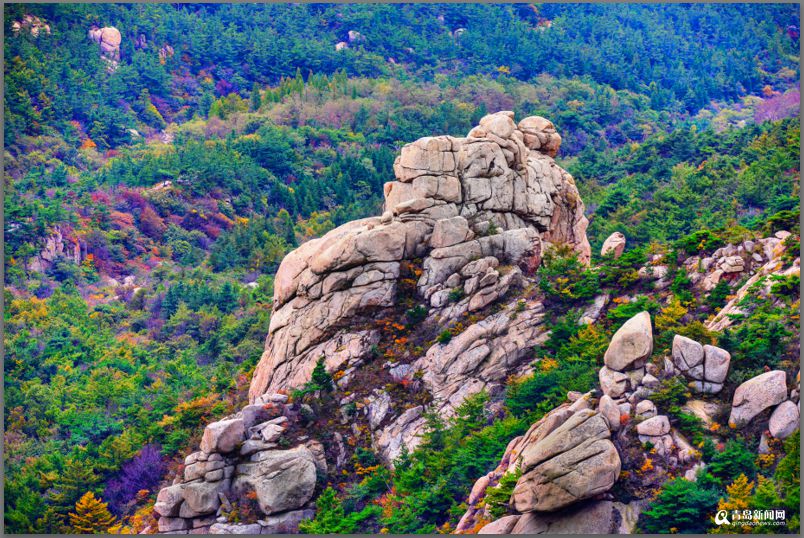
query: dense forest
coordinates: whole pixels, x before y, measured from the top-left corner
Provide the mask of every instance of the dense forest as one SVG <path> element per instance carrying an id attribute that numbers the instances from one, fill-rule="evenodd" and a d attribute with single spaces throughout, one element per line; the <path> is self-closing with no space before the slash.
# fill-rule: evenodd
<path id="1" fill-rule="evenodd" d="M 799 6 L 775 4 L 637 5 L 551 4 L 483 5 L 7 4 L 4 8 L 4 162 L 5 526 L 11 533 L 142 530 L 161 479 L 200 438 L 199 425 L 242 406 L 268 330 L 274 274 L 285 254 L 300 244 L 350 220 L 380 213 L 383 184 L 393 178 L 393 162 L 401 145 L 432 133 L 462 136 L 487 113 L 505 109 L 551 119 L 564 140 L 558 162 L 574 175 L 588 210 L 593 254 L 614 230 L 628 236 L 630 257 L 609 270 L 624 282 L 650 252 L 711 238 L 707 248 L 784 229 L 799 234 Z M 478 414 L 484 402 L 468 401 L 453 424 L 436 424 L 421 449 L 396 466 L 394 495 L 382 495 L 390 478 L 376 470 L 345 493 L 325 490 L 322 513 L 305 530 L 323 532 L 389 529 L 393 532 L 434 532 L 461 512 L 456 500 L 554 398 L 589 382 L 587 364 L 628 313 L 611 314 L 601 333 L 577 329 L 566 311 L 551 322 L 557 327 L 548 352 L 564 366 L 509 388 L 506 418 L 488 426 Z M 742 337 L 786 352 L 774 360 L 788 360 L 798 303 L 792 298 L 784 309 L 759 310 L 745 322 Z M 688 296 L 681 277 L 676 291 L 698 323 L 726 300 Z M 92 27 L 117 27 L 122 36 L 114 61 L 87 36 Z M 739 473 L 724 470 L 703 492 L 711 505 Z M 681 313 L 653 304 L 668 319 L 666 330 L 680 327 Z M 567 268 L 558 261 L 543 268 L 545 282 Z M 775 482 L 788 494 L 791 471 L 782 468 Z M 667 532 L 657 511 L 650 532 Z M 665 488 L 666 495 L 684 496 L 683 484 Z M 362 469 L 377 463 L 366 453 Z M 758 468 L 744 465 L 753 480 Z"/>

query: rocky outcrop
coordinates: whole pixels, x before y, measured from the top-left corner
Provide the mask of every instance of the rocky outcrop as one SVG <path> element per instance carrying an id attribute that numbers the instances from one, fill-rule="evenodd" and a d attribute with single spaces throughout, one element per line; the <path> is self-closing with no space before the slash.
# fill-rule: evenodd
<path id="1" fill-rule="evenodd" d="M 522 286 L 539 266 L 543 250 L 554 244 L 568 244 L 587 263 L 590 256 L 583 205 L 572 178 L 553 161 L 562 140 L 551 123 L 543 118 L 524 118 L 517 126 L 510 111 L 486 116 L 465 138 L 429 137 L 404 146 L 394 165 L 395 180 L 386 184 L 383 215 L 351 222 L 301 246 L 286 256 L 275 277 L 273 310 L 264 354 L 256 368 L 249 393 L 250 404 L 237 414 L 207 426 L 198 452 L 189 456 L 182 477 L 159 494 L 160 528 L 179 532 L 209 525 L 211 532 L 231 533 L 257 530 L 238 526 L 227 519 L 228 505 L 247 495 L 254 497 L 264 516 L 276 517 L 308 509 L 318 476 L 327 471 L 325 454 L 287 433 L 299 412 L 279 394 L 307 383 L 319 358 L 347 394 L 341 403 L 347 424 L 351 413 L 363 414 L 376 449 L 389 464 L 404 448 L 413 449 L 425 424 L 425 411 L 434 411 L 446 419 L 466 397 L 481 390 L 501 391 L 508 376 L 529 373 L 532 347 L 547 339 L 542 302 L 536 299 L 508 298 L 509 291 Z M 529 460 L 520 498 L 537 506 L 561 506 L 587 498 L 609 487 L 617 475 L 619 462 L 604 420 L 594 413 L 601 437 L 584 443 L 582 426 L 568 432 L 562 446 L 540 460 Z M 419 304 L 430 326 L 443 327 L 463 319 L 448 341 L 427 342 L 419 355 L 381 365 L 391 379 L 400 379 L 426 392 L 426 405 L 399 405 L 381 388 L 356 401 L 350 383 L 363 367 L 377 368 L 374 355 L 381 338 L 378 316 L 398 317 L 403 288 L 407 300 Z M 573 465 L 575 475 L 552 479 L 554 466 Z M 330 455 L 342 465 L 346 456 L 342 446 Z M 588 405 L 588 397 L 575 402 L 572 413 Z M 527 490 L 537 491 L 542 500 L 527 501 Z M 333 434 L 334 442 L 343 445 L 341 434 Z"/>
<path id="2" fill-rule="evenodd" d="M 34 15 L 27 14 L 22 17 L 22 20 L 16 20 L 11 23 L 11 28 L 12 32 L 15 36 L 25 31 L 35 38 L 42 34 L 51 35 L 51 27 L 47 22 Z"/>
<path id="3" fill-rule="evenodd" d="M 109 63 L 111 68 L 114 69 L 120 60 L 120 47 L 122 40 L 121 32 L 116 27 L 106 27 L 100 28 L 93 26 L 88 32 L 88 36 L 91 40 L 99 45 L 101 57 Z"/>
<path id="4" fill-rule="evenodd" d="M 510 501 L 511 507 L 519 513 L 552 512 L 574 505 L 609 490 L 618 478 L 620 467 L 620 457 L 610 438 L 608 424 L 600 414 L 590 409 L 590 394 L 585 394 L 572 403 L 559 406 L 533 425 L 523 436 L 513 439 L 509 444 L 497 468 L 477 481 L 468 500 L 469 508 L 455 529 L 458 533 L 472 528 L 480 521 L 486 519 L 485 508 L 482 501 L 488 489 L 497 485 L 502 476 L 508 473 L 521 472 Z M 519 519 L 509 519 L 483 531 L 482 533 L 512 532 Z"/>
<path id="5" fill-rule="evenodd" d="M 521 283 L 521 275 L 530 273 L 539 265 L 542 251 L 550 243 L 567 243 L 577 250 L 584 261 L 589 260 L 589 245 L 585 235 L 587 221 L 572 177 L 556 165 L 551 155 L 555 155 L 561 140 L 551 123 L 543 118 L 524 118 L 517 126 L 510 111 L 485 116 L 466 138 L 428 137 L 404 146 L 394 165 L 396 180 L 385 184 L 385 210 L 382 216 L 348 223 L 319 238 L 308 242 L 286 256 L 276 274 L 274 305 L 265 352 L 254 374 L 249 395 L 252 401 L 267 391 L 299 386 L 307 381 L 315 363 L 322 354 L 329 370 L 358 365 L 370 350 L 376 335 L 353 329 L 371 322 L 377 313 L 394 306 L 399 286 L 401 264 L 421 260 L 416 288 L 417 298 L 429 308 L 429 316 L 447 321 L 468 312 L 484 308 Z M 482 368 L 484 342 L 470 342 Z M 459 289 L 463 298 L 456 303 L 449 299 L 451 291 Z M 495 327 L 477 327 L 478 334 L 498 331 L 499 321 Z M 346 342 L 350 353 L 341 353 Z M 433 377 L 444 372 L 432 370 Z"/>
<path id="6" fill-rule="evenodd" d="M 591 410 L 585 409 L 574 414 L 538 442 L 527 446 L 521 454 L 519 467 L 523 474 L 517 483 L 511 499 L 512 506 L 519 512 L 554 511 L 609 490 L 617 479 L 620 471 L 620 460 L 617 450 L 611 442 L 609 428 L 601 415 Z"/>
<path id="7" fill-rule="evenodd" d="M 763 411 L 780 403 L 787 399 L 786 375 L 784 371 L 776 370 L 759 375 L 741 384 L 735 391 L 732 403 L 732 407 L 729 419 L 729 427 L 740 428 L 746 425 L 755 417 Z"/>
<path id="8" fill-rule="evenodd" d="M 43 272 L 50 268 L 60 258 L 66 259 L 70 260 L 76 264 L 80 264 L 86 255 L 86 245 L 80 240 L 76 236 L 70 227 L 54 226 L 51 234 L 46 238 L 44 247 L 36 256 L 32 257 L 28 264 L 28 269 L 32 271 Z"/>
<path id="9" fill-rule="evenodd" d="M 299 522 L 315 514 L 308 504 L 313 495 L 319 473 L 325 474 L 327 466 L 320 443 L 312 441 L 285 449 L 279 447 L 279 442 L 296 415 L 286 403 L 287 395 L 275 394 L 264 399 L 271 403 L 249 406 L 235 416 L 208 425 L 203 434 L 199 451 L 186 456 L 181 475 L 169 486 L 159 492 L 154 508 L 159 517 L 158 532 L 172 533 L 253 534 L 297 531 Z M 239 500 L 250 497 L 255 499 L 264 518 L 255 523 L 243 525 L 228 520 Z"/>
<path id="10" fill-rule="evenodd" d="M 752 290 L 760 297 L 769 297 L 774 277 L 786 277 L 800 274 L 800 259 L 797 255 L 791 263 L 785 261 L 784 256 L 789 247 L 783 242 L 791 233 L 781 230 L 773 236 L 752 241 L 748 240 L 737 246 L 731 244 L 718 250 L 709 258 L 691 257 L 683 263 L 687 269 L 694 284 L 705 290 L 711 290 L 723 277 L 736 286 L 737 278 L 751 275 L 735 292 L 726 305 L 711 319 L 706 322 L 707 329 L 714 331 L 722 331 L 732 325 L 734 320 L 747 313 L 740 306 L 746 295 Z M 742 261 L 742 271 L 736 272 L 739 263 L 732 258 L 737 255 Z M 723 269 L 736 268 L 728 273 Z"/>
<path id="11" fill-rule="evenodd" d="M 611 254 L 615 259 L 620 257 L 624 251 L 626 244 L 626 238 L 621 232 L 613 232 L 604 242 L 600 253 L 602 257 Z"/>

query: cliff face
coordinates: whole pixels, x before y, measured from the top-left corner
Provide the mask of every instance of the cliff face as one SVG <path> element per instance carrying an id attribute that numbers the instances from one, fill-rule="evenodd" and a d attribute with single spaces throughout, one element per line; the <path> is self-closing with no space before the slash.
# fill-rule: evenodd
<path id="1" fill-rule="evenodd" d="M 396 180 L 385 184 L 385 210 L 382 216 L 351 222 L 301 246 L 284 259 L 276 276 L 273 314 L 265 351 L 251 383 L 250 401 L 281 388 L 298 387 L 308 380 L 316 360 L 323 355 L 328 369 L 333 370 L 364 357 L 375 341 L 377 335 L 353 328 L 395 304 L 402 262 L 415 262 L 420 270 L 415 292 L 434 316 L 458 317 L 459 313 L 482 309 L 519 281 L 522 272 L 531 272 L 538 266 L 545 243 L 569 243 L 586 261 L 589 257 L 584 207 L 572 177 L 553 162 L 561 140 L 550 121 L 536 117 L 524 118 L 517 126 L 510 111 L 487 116 L 464 138 L 441 136 L 421 139 L 404 147 L 394 166 Z M 447 301 L 451 290 L 463 288 L 466 298 L 456 306 Z M 497 269 L 501 265 L 512 266 L 504 276 Z"/>

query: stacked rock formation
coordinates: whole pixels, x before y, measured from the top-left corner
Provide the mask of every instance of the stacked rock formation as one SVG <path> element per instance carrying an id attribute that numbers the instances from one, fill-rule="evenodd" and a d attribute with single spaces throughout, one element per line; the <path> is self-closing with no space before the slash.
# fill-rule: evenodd
<path id="1" fill-rule="evenodd" d="M 402 263 L 416 263 L 421 273 L 416 283 L 417 299 L 429 306 L 428 318 L 443 324 L 499 301 L 540 265 L 542 250 L 556 243 L 569 244 L 586 263 L 590 256 L 583 205 L 572 177 L 553 161 L 562 140 L 551 123 L 540 117 L 528 117 L 516 124 L 510 111 L 485 116 L 466 138 L 428 137 L 404 146 L 394 165 L 396 180 L 385 184 L 385 207 L 382 216 L 348 223 L 298 248 L 284 259 L 275 278 L 274 308 L 265 351 L 252 380 L 249 396 L 253 402 L 265 392 L 301 385 L 308 380 L 316 361 L 323 356 L 328 371 L 345 370 L 348 374 L 364 363 L 380 336 L 371 326 L 375 318 L 396 303 Z M 470 393 L 502 386 L 507 375 L 525 372 L 529 348 L 546 337 L 542 303 L 533 301 L 511 316 L 517 304 L 506 304 L 504 311 L 469 327 L 447 345 L 436 344 L 412 365 L 435 398 L 435 410 L 446 416 Z M 385 426 L 375 434 L 375 445 L 387 461 L 395 459 L 403 445 L 411 450 L 424 423 L 423 407 L 391 412 Z"/>
<path id="2" fill-rule="evenodd" d="M 565 243 L 575 248 L 586 262 L 590 254 L 585 232 L 587 221 L 573 178 L 553 162 L 561 140 L 550 122 L 538 117 L 524 118 L 517 126 L 510 111 L 485 116 L 466 138 L 428 137 L 404 146 L 394 165 L 396 180 L 385 184 L 385 210 L 382 216 L 350 222 L 317 239 L 308 242 L 286 256 L 276 274 L 273 312 L 265 351 L 253 377 L 249 395 L 252 402 L 265 393 L 306 383 L 317 359 L 323 355 L 330 371 L 348 364 L 354 367 L 378 339 L 371 330 L 354 330 L 383 309 L 394 307 L 402 262 L 421 260 L 418 294 L 431 308 L 431 315 L 454 317 L 469 310 L 481 309 L 519 283 L 522 274 L 537 268 L 547 243 Z M 461 289 L 466 297 L 457 304 L 446 305 L 446 298 L 453 289 Z"/>
<path id="3" fill-rule="evenodd" d="M 675 335 L 672 346 L 672 362 L 665 363 L 665 368 L 670 374 L 677 370 L 692 381 L 691 385 L 697 392 L 712 393 L 719 393 L 728 374 L 731 357 L 727 351 L 714 346 L 701 344 L 681 335 Z"/>
<path id="4" fill-rule="evenodd" d="M 653 350 L 653 339 L 650 315 L 646 312 L 642 312 L 627 321 L 614 335 L 604 356 L 604 365 L 599 372 L 599 379 L 602 392 L 615 400 L 622 399 L 634 399 L 636 392 L 643 384 L 649 386 L 659 382 L 651 373 L 646 380 L 645 365 Z"/>
<path id="5" fill-rule="evenodd" d="M 609 532 L 612 522 L 611 513 L 615 508 L 612 503 L 598 507 L 598 501 L 586 501 L 611 489 L 618 478 L 621 464 L 618 453 L 610 438 L 610 431 L 602 415 L 590 408 L 590 393 L 579 397 L 574 403 L 559 406 L 533 425 L 524 435 L 510 442 L 498 467 L 477 481 L 469 497 L 469 507 L 456 528 L 456 532 L 461 533 L 473 528 L 483 517 L 484 508 L 480 502 L 488 489 L 497 485 L 504 474 L 521 472 L 511 498 L 511 505 L 519 514 L 503 518 L 488 525 L 480 533 L 530 533 L 559 532 L 557 528 L 599 529 L 599 532 Z M 595 523 L 580 515 L 593 507 L 602 512 L 608 509 L 610 515 Z"/>
<path id="6" fill-rule="evenodd" d="M 114 27 L 107 27 L 99 28 L 94 26 L 88 31 L 88 35 L 91 40 L 99 45 L 101 57 L 109 63 L 111 68 L 116 68 L 120 58 L 120 45 L 122 41 L 122 37 L 120 31 Z"/>
<path id="7" fill-rule="evenodd" d="M 417 268 L 416 299 L 425 305 L 428 319 L 444 324 L 496 302 L 501 308 L 469 326 L 446 344 L 437 343 L 411 363 L 386 365 L 391 376 L 416 377 L 433 396 L 433 410 L 447 417 L 467 396 L 485 388 L 502 387 L 508 375 L 528 372 L 532 346 L 547 338 L 541 301 L 506 299 L 507 291 L 518 286 L 539 266 L 543 250 L 553 244 L 566 244 L 577 251 L 580 259 L 587 263 L 590 256 L 583 205 L 572 177 L 554 163 L 561 139 L 549 121 L 534 116 L 515 123 L 511 111 L 485 116 L 466 138 L 428 137 L 404 146 L 394 165 L 396 180 L 385 184 L 385 207 L 382 216 L 351 222 L 303 245 L 285 257 L 276 276 L 273 310 L 265 352 L 255 371 L 249 394 L 251 404 L 234 416 L 207 426 L 199 452 L 188 456 L 183 476 L 160 493 L 157 509 L 161 532 L 233 532 L 226 519 L 229 499 L 252 492 L 265 516 L 293 522 L 307 509 L 315 486 L 315 468 L 327 470 L 322 450 L 307 443 L 283 450 L 276 445 L 294 411 L 275 395 L 307 383 L 320 357 L 329 372 L 339 371 L 338 387 L 346 387 L 358 367 L 373 359 L 372 349 L 381 339 L 375 317 L 396 312 L 403 263 Z M 389 463 L 405 447 L 412 449 L 425 422 L 423 406 L 405 407 L 394 402 L 379 388 L 364 407 L 377 449 Z M 595 466 L 578 466 L 590 487 L 572 494 L 582 498 L 616 479 L 614 454 L 602 436 L 593 447 L 563 444 L 548 455 L 528 460 L 528 480 L 542 483 L 550 465 L 580 456 L 597 462 Z M 599 475 L 597 461 L 605 462 L 611 473 Z M 260 532 L 274 525 L 266 518 Z M 261 409 L 280 409 L 266 416 Z"/>
<path id="8" fill-rule="evenodd" d="M 315 512 L 309 504 L 314 492 L 318 474 L 326 474 L 327 468 L 323 445 L 313 440 L 284 450 L 279 443 L 287 427 L 297 417 L 286 403 L 288 396 L 274 393 L 269 399 L 270 404 L 250 405 L 233 417 L 210 424 L 205 428 L 199 451 L 186 456 L 183 472 L 172 485 L 160 491 L 154 508 L 159 516 L 158 532 L 171 534 L 204 533 L 270 534 L 296 532 L 300 521 L 311 518 Z M 232 503 L 249 495 L 255 498 L 264 517 L 256 523 L 248 525 L 229 524 L 227 515 L 234 509 Z"/>

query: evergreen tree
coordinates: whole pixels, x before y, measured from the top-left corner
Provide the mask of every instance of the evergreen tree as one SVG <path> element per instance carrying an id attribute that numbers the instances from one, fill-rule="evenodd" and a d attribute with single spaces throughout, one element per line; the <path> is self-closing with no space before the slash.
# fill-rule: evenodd
<path id="1" fill-rule="evenodd" d="M 50 515 L 51 525 L 55 526 L 64 522 L 68 513 L 80 498 L 83 492 L 97 484 L 98 479 L 91 466 L 75 457 L 71 457 L 65 464 L 63 471 L 61 472 L 48 495 L 49 504 L 53 506 L 54 512 Z"/>
<path id="2" fill-rule="evenodd" d="M 255 82 L 252 88 L 250 99 L 250 110 L 254 112 L 259 110 L 262 104 L 261 95 L 259 84 Z"/>
<path id="3" fill-rule="evenodd" d="M 115 523 L 115 519 L 108 510 L 107 504 L 102 502 L 91 492 L 86 492 L 75 505 L 75 512 L 69 514 L 71 527 L 74 533 L 79 534 L 101 534 L 106 533 L 111 526 Z"/>
<path id="4" fill-rule="evenodd" d="M 334 388 L 333 385 L 332 377 L 326 370 L 324 362 L 324 358 L 322 355 L 318 360 L 311 376 L 311 383 L 318 388 L 318 390 L 330 391 Z"/>
<path id="5" fill-rule="evenodd" d="M 744 474 L 740 474 L 726 489 L 728 497 L 720 499 L 718 506 L 718 510 L 724 510 L 730 513 L 736 510 L 741 511 L 754 507 L 750 503 L 754 482 L 750 482 Z M 720 525 L 711 531 L 715 534 L 730 534 L 750 532 L 751 526 L 741 526 L 738 522 L 732 522 L 729 524 Z"/>

